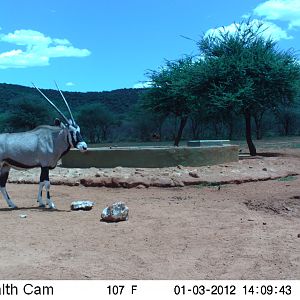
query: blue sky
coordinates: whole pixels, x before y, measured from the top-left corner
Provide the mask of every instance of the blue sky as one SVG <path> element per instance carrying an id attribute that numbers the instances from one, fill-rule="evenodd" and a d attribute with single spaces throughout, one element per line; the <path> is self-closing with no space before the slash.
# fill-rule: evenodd
<path id="1" fill-rule="evenodd" d="M 53 0 L 49 1 L 33 0 L 0 0 L 0 82 L 18 84 L 29 86 L 32 81 L 41 88 L 54 88 L 54 79 L 58 82 L 62 90 L 77 91 L 98 91 L 137 87 L 148 78 L 144 74 L 150 69 L 155 70 L 164 64 L 164 59 L 176 59 L 185 54 L 197 54 L 197 48 L 194 42 L 180 37 L 185 36 L 198 41 L 202 34 L 222 26 L 231 29 L 230 25 L 234 22 L 240 22 L 242 18 L 251 15 L 253 19 L 263 20 L 268 26 L 268 33 L 278 40 L 281 49 L 294 48 L 300 51 L 300 0 L 269 0 L 265 1 L 215 0 L 206 1 L 198 0 L 77 0 Z"/>

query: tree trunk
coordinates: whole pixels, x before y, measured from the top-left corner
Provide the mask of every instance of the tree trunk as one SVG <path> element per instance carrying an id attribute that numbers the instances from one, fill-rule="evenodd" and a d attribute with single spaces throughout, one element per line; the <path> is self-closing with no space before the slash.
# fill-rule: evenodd
<path id="1" fill-rule="evenodd" d="M 177 134 L 176 138 L 175 136 L 174 146 L 179 146 L 179 143 L 181 139 L 184 127 L 185 127 L 188 117 L 181 117 L 180 122 L 179 128 Z"/>
<path id="2" fill-rule="evenodd" d="M 248 110 L 245 114 L 246 132 L 246 140 L 248 145 L 249 151 L 251 156 L 255 156 L 256 154 L 256 149 L 254 144 L 253 143 L 252 139 L 251 124 L 251 115 L 249 111 Z"/>
<path id="3" fill-rule="evenodd" d="M 101 130 L 102 134 L 102 140 L 107 140 L 108 126 L 102 126 Z"/>
<path id="4" fill-rule="evenodd" d="M 173 132 L 172 136 L 173 134 L 172 139 L 176 140 L 174 139 L 176 139 L 177 125 L 178 121 L 177 123 L 177 116 L 174 116 L 174 120 L 173 127 L 174 125 Z"/>
<path id="5" fill-rule="evenodd" d="M 194 140 L 198 140 L 199 139 L 200 131 L 200 122 L 195 118 L 196 119 L 191 118 L 190 121 L 191 119 L 191 126 L 190 126 L 192 131 L 192 135 Z"/>
<path id="6" fill-rule="evenodd" d="M 213 126 L 215 132 L 215 136 L 218 137 L 219 135 L 219 130 L 218 123 L 215 119 L 215 123 L 214 121 Z"/>
<path id="7" fill-rule="evenodd" d="M 262 112 L 254 114 L 255 128 L 256 135 L 256 139 L 258 140 L 262 139 L 262 120 L 264 113 L 264 111 L 262 111 Z"/>
<path id="8" fill-rule="evenodd" d="M 159 138 L 160 143 L 162 140 L 162 135 L 163 123 L 161 123 L 158 128 Z"/>
<path id="9" fill-rule="evenodd" d="M 263 137 L 262 136 L 261 132 L 260 127 L 256 127 L 256 139 L 259 140 Z"/>
<path id="10" fill-rule="evenodd" d="M 287 116 L 284 120 L 284 135 L 287 136 L 289 135 L 290 129 L 290 121 L 288 117 Z"/>
<path id="11" fill-rule="evenodd" d="M 158 127 L 157 125 L 158 129 L 159 137 L 159 141 L 162 141 L 163 130 L 163 126 L 166 119 L 166 116 L 162 116 L 164 117 L 159 118 L 158 123 Z"/>
<path id="12" fill-rule="evenodd" d="M 261 129 L 261 122 L 257 119 L 259 118 L 254 118 L 255 122 L 255 129 L 256 135 L 256 139 L 259 140 L 262 138 Z"/>
<path id="13" fill-rule="evenodd" d="M 231 140 L 232 140 L 233 132 L 234 127 L 233 120 L 234 119 L 230 118 L 227 123 L 228 125 L 228 139 Z"/>

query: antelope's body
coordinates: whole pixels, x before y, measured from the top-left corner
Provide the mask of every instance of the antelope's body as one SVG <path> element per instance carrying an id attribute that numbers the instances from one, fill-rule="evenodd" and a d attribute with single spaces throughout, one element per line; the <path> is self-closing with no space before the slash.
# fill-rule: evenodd
<path id="1" fill-rule="evenodd" d="M 54 126 L 42 125 L 30 131 L 17 133 L 8 133 L 0 134 L 0 190 L 9 207 L 16 208 L 16 206 L 10 198 L 6 190 L 6 184 L 11 167 L 17 169 L 28 169 L 37 167 L 41 167 L 41 171 L 38 195 L 37 199 L 40 207 L 46 207 L 41 197 L 44 186 L 47 194 L 46 201 L 49 208 L 55 208 L 55 205 L 51 199 L 50 192 L 49 169 L 55 168 L 59 159 L 70 150 L 71 147 L 75 147 L 81 151 L 87 151 L 87 146 L 80 134 L 80 128 L 75 122 L 70 109 L 61 91 L 59 91 L 70 113 L 71 118 L 69 121 L 60 110 L 37 88 L 41 94 L 59 113 L 66 122 L 62 123 L 57 119 Z"/>
<path id="2" fill-rule="evenodd" d="M 60 159 L 62 155 L 67 153 L 71 146 L 68 140 L 68 129 L 54 126 L 45 126 L 40 126 L 30 131 L 17 133 L 10 133 L 0 134 L 0 165 L 6 165 L 18 169 L 27 169 L 37 167 L 49 167 L 50 169 L 55 168 L 59 159 Z"/>

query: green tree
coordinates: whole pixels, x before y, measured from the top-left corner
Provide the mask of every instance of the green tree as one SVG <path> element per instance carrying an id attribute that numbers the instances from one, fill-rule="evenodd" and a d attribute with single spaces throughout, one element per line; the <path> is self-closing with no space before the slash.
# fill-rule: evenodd
<path id="1" fill-rule="evenodd" d="M 256 155 L 256 149 L 252 140 L 251 119 L 254 115 L 267 109 L 277 107 L 282 101 L 283 97 L 289 102 L 293 102 L 297 94 L 297 87 L 300 77 L 300 73 L 299 64 L 294 53 L 287 51 L 279 51 L 274 41 L 270 39 L 266 39 L 262 36 L 263 30 L 263 23 L 252 22 L 249 20 L 236 25 L 236 29 L 233 33 L 227 31 L 221 30 L 216 34 L 212 34 L 203 37 L 199 43 L 199 47 L 205 58 L 210 73 L 208 82 L 209 88 L 209 99 L 210 105 L 226 111 L 233 111 L 238 114 L 243 114 L 245 121 L 245 130 L 248 147 L 251 155 Z"/>
<path id="2" fill-rule="evenodd" d="M 51 112 L 47 109 L 45 109 L 45 105 L 41 103 L 30 100 L 24 100 L 23 99 L 14 101 L 10 108 L 10 112 L 6 116 L 6 127 L 11 131 L 17 131 L 30 130 L 40 125 L 51 124 L 53 119 Z"/>
<path id="3" fill-rule="evenodd" d="M 166 116 L 162 114 L 158 113 L 154 113 L 153 111 L 144 109 L 142 100 L 135 105 L 133 106 L 132 110 L 128 113 L 127 118 L 131 125 L 138 139 L 144 142 L 153 140 L 152 139 L 153 134 L 158 134 L 160 138 L 162 135 L 162 130 L 163 124 L 166 118 Z"/>
<path id="4" fill-rule="evenodd" d="M 299 99 L 294 103 L 290 103 L 286 97 L 283 98 L 281 104 L 275 107 L 273 107 L 273 112 L 280 125 L 282 129 L 283 134 L 286 136 L 290 135 L 292 132 L 293 124 L 296 123 L 297 117 L 297 111 L 299 111 L 300 106 Z"/>
<path id="5" fill-rule="evenodd" d="M 115 114 L 102 104 L 90 104 L 81 109 L 76 118 L 83 132 L 83 135 L 87 136 L 91 143 L 98 143 L 104 140 L 107 140 L 111 127 L 116 125 L 120 125 L 120 122 Z"/>
<path id="6" fill-rule="evenodd" d="M 0 113 L 0 133 L 1 133 L 5 132 L 9 130 L 9 127 L 7 121 L 10 115 L 10 113 L 9 113 L 4 112 Z"/>
<path id="7" fill-rule="evenodd" d="M 193 69 L 194 63 L 192 57 L 187 57 L 173 61 L 167 61 L 166 65 L 158 71 L 152 71 L 148 74 L 152 84 L 152 86 L 144 96 L 144 107 L 153 112 L 163 116 L 173 115 L 180 120 L 177 133 L 174 140 L 174 145 L 178 146 L 181 139 L 184 128 L 196 102 L 196 97 L 191 93 L 189 88 L 187 88 L 191 81 L 191 76 L 193 76 Z"/>

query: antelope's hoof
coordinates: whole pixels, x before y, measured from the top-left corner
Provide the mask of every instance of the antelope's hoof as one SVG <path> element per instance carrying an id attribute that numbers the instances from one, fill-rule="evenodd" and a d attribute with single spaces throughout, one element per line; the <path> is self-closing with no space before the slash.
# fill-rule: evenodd
<path id="1" fill-rule="evenodd" d="M 45 208 L 46 207 L 45 204 L 41 204 L 40 203 L 39 208 Z"/>
<path id="2" fill-rule="evenodd" d="M 9 205 L 9 208 L 13 209 L 17 209 L 18 207 L 15 205 Z"/>
<path id="3" fill-rule="evenodd" d="M 54 205 L 53 203 L 48 205 L 49 207 L 49 209 L 56 209 L 55 203 Z"/>

